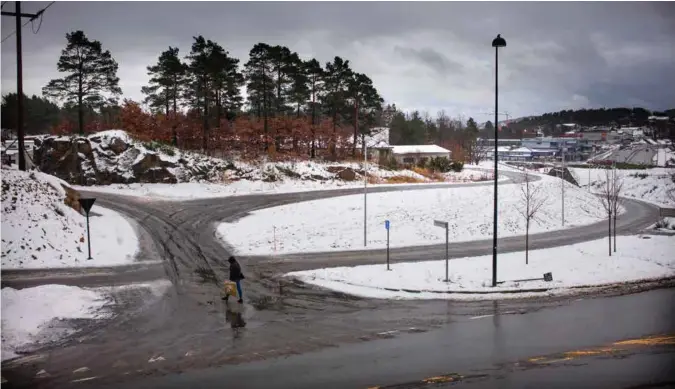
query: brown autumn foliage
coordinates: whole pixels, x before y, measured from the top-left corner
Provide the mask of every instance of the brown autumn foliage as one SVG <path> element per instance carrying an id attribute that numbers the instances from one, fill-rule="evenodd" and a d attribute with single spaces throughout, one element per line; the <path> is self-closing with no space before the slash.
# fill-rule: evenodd
<path id="1" fill-rule="evenodd" d="M 338 127 L 335 134 L 331 118 L 325 118 L 313 127 L 308 117 L 287 116 L 268 118 L 269 131 L 265 135 L 263 119 L 248 115 L 241 115 L 231 122 L 223 118 L 220 123 L 210 122 L 210 128 L 205 135 L 203 128 L 203 120 L 198 112 L 191 111 L 177 114 L 151 113 L 143 110 L 137 102 L 125 100 L 120 110 L 119 117 L 105 122 L 97 120 L 86 123 L 85 132 L 92 133 L 109 129 L 123 129 L 134 138 L 142 142 L 154 141 L 171 145 L 175 142 L 178 149 L 204 152 L 209 155 L 220 157 L 235 156 L 245 159 L 257 159 L 265 155 L 269 160 L 305 159 L 309 157 L 313 148 L 317 158 L 330 158 L 329 144 L 336 144 L 337 159 L 342 159 L 350 155 L 352 129 Z M 51 130 L 54 135 L 75 134 L 78 123 L 65 119 Z"/>

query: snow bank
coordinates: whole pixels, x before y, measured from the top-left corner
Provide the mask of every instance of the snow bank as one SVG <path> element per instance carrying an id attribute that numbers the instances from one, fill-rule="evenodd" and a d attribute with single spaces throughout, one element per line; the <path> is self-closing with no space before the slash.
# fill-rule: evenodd
<path id="1" fill-rule="evenodd" d="M 240 255 L 264 255 L 278 253 L 337 251 L 363 249 L 363 194 L 328 199 L 304 202 L 259 210 L 233 223 L 221 223 L 217 229 L 219 237 L 234 247 Z M 450 240 L 454 242 L 485 239 L 491 237 L 493 216 L 493 186 L 472 186 L 451 188 L 368 194 L 367 228 L 368 232 L 368 249 L 386 248 L 385 220 L 391 220 L 390 247 L 399 247 L 445 243 L 445 232 L 432 224 L 434 220 L 449 221 Z M 550 231 L 598 222 L 606 217 L 599 198 L 566 182 L 565 199 L 565 227 L 562 226 L 561 205 L 561 179 L 541 175 L 541 180 L 530 184 L 542 187 L 542 197 L 547 200 L 530 228 L 531 233 Z M 525 234 L 525 221 L 522 215 L 521 185 L 507 185 L 500 185 L 499 229 L 501 237 Z"/>
<path id="2" fill-rule="evenodd" d="M 113 211 L 94 205 L 90 217 L 93 260 L 87 260 L 86 223 L 85 217 L 64 204 L 65 191 L 61 185 L 65 183 L 58 178 L 37 172 L 25 172 L 14 170 L 2 169 L 2 268 L 48 268 L 90 266 L 107 266 L 131 263 L 139 248 L 139 243 L 133 227 L 120 215 Z"/>
<path id="3" fill-rule="evenodd" d="M 386 264 L 321 269 L 288 273 L 286 277 L 293 277 L 308 283 L 341 292 L 365 297 L 395 299 L 462 299 L 471 300 L 513 298 L 571 293 L 571 287 L 593 286 L 675 276 L 675 258 L 672 254 L 675 241 L 674 236 L 620 236 L 618 240 L 617 252 L 608 257 L 608 239 L 588 242 L 562 247 L 529 251 L 529 265 L 525 265 L 525 252 L 500 254 L 498 258 L 498 279 L 505 282 L 491 288 L 492 266 L 492 256 L 485 256 L 454 259 L 449 262 L 450 283 L 445 282 L 445 260 L 410 263 L 399 263 L 390 265 L 391 271 L 386 271 Z M 531 278 L 542 278 L 545 272 L 552 272 L 553 281 L 547 282 L 542 280 L 523 282 L 514 281 Z M 547 288 L 545 292 L 509 293 L 503 292 Z M 407 292 L 400 289 L 406 289 L 419 292 Z"/>
<path id="4" fill-rule="evenodd" d="M 632 170 L 626 170 L 618 169 L 617 174 L 623 182 L 622 196 L 647 201 L 663 207 L 671 207 L 675 206 L 675 200 L 668 193 L 675 195 L 675 182 L 673 182 L 672 175 L 675 174 L 675 170 L 663 168 L 652 168 L 654 169 Z M 581 186 L 588 187 L 590 175 L 591 190 L 596 192 L 601 190 L 606 179 L 605 173 L 606 169 L 594 168 L 569 168 L 578 179 Z"/>
<path id="5" fill-rule="evenodd" d="M 75 329 L 57 321 L 68 319 L 100 319 L 107 318 L 110 314 L 104 307 L 112 302 L 101 293 L 72 286 L 57 285 L 45 285 L 36 287 L 18 290 L 10 288 L 3 288 L 1 292 L 2 302 L 2 361 L 16 357 L 17 352 L 26 351 L 26 347 L 33 344 L 44 344 L 74 333 Z"/>

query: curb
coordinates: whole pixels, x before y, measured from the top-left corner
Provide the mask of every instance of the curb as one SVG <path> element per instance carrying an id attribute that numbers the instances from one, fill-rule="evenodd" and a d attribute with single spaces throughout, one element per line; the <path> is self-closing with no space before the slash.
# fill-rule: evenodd
<path id="1" fill-rule="evenodd" d="M 393 292 L 404 292 L 414 294 L 428 293 L 452 295 L 455 294 L 473 294 L 480 295 L 503 294 L 538 293 L 553 291 L 591 289 L 600 289 L 621 286 L 639 285 L 644 283 L 657 282 L 662 282 L 675 281 L 675 276 L 668 276 L 666 277 L 652 278 L 623 282 L 619 282 L 590 285 L 583 285 L 564 287 L 538 288 L 521 289 L 493 290 L 468 291 L 470 290 L 451 291 L 420 289 L 394 288 L 378 287 L 362 285 L 345 282 L 340 282 L 343 284 L 359 287 L 382 290 Z M 291 275 L 291 278 L 306 285 L 317 286 L 306 282 Z M 321 287 L 325 289 L 330 288 Z"/>

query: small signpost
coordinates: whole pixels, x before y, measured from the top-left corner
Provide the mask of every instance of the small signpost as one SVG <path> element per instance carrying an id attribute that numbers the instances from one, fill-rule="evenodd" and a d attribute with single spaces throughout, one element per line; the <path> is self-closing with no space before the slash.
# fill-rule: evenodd
<path id="1" fill-rule="evenodd" d="M 390 243 L 390 233 L 389 235 L 390 227 L 390 222 L 389 220 L 385 220 L 385 228 L 387 232 L 387 248 L 386 252 L 387 258 L 387 269 L 389 272 L 390 268 L 390 264 L 389 266 L 390 260 L 390 249 L 389 251 Z"/>
<path id="2" fill-rule="evenodd" d="M 96 199 L 94 198 L 80 198 L 79 201 L 80 204 L 85 211 L 87 224 L 87 232 L 88 254 L 88 260 L 92 260 L 91 253 L 90 228 L 89 227 L 89 213 Z"/>
<path id="3" fill-rule="evenodd" d="M 449 226 L 448 222 L 441 221 L 435 220 L 434 222 L 434 226 L 438 227 L 445 228 L 446 232 L 446 273 L 445 282 L 449 282 L 449 231 L 448 226 Z"/>

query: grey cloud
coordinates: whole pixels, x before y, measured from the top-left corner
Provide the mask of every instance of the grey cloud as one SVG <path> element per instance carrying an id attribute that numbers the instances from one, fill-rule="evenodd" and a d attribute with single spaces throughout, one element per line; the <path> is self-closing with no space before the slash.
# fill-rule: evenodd
<path id="1" fill-rule="evenodd" d="M 400 54 L 403 59 L 410 59 L 418 61 L 428 66 L 437 72 L 438 74 L 443 76 L 455 74 L 456 75 L 462 71 L 463 67 L 460 63 L 450 60 L 446 56 L 435 50 L 427 47 L 419 49 L 404 47 L 397 45 L 393 48 L 396 53 Z"/>
<path id="2" fill-rule="evenodd" d="M 585 96 L 592 105 L 607 106 L 643 101 L 658 109 L 674 106 L 675 75 L 675 56 L 663 55 L 675 35 L 675 7 L 673 3 L 625 2 L 525 2 L 113 2 L 58 2 L 47 9 L 39 34 L 32 34 L 29 26 L 24 29 L 24 72 L 26 93 L 40 93 L 41 86 L 56 75 L 56 63 L 67 32 L 82 28 L 91 38 L 100 40 L 119 62 L 122 87 L 128 98 L 141 99 L 140 88 L 148 79 L 143 68 L 155 61 L 160 52 L 170 45 L 179 47 L 182 54 L 188 54 L 193 36 L 201 34 L 220 43 L 244 63 L 252 46 L 259 41 L 286 45 L 306 56 L 314 56 L 323 63 L 338 55 L 350 60 L 357 71 L 369 74 L 386 99 L 404 108 L 431 105 L 464 112 L 468 116 L 472 110 L 484 110 L 493 105 L 494 52 L 489 43 L 500 32 L 509 45 L 500 51 L 500 94 L 507 109 L 517 116 L 561 109 L 575 101 L 574 96 Z M 15 64 L 14 39 L 2 43 L 2 92 L 14 90 Z M 49 2 L 23 2 L 24 12 L 35 12 Z M 2 37 L 13 31 L 14 25 L 4 18 Z M 433 71 L 409 72 L 421 62 Z M 632 50 L 620 50 L 627 47 L 640 47 L 638 59 Z M 608 50 L 620 53 L 606 56 Z"/>

